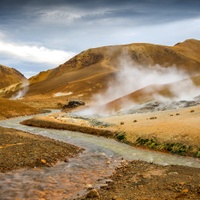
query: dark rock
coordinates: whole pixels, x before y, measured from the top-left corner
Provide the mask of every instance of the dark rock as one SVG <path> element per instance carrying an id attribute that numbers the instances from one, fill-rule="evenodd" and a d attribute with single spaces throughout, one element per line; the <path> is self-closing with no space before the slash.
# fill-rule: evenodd
<path id="1" fill-rule="evenodd" d="M 68 102 L 69 103 L 63 106 L 64 110 L 66 108 L 75 108 L 79 106 L 85 105 L 85 102 L 84 102 L 80 100 L 71 100 Z"/>

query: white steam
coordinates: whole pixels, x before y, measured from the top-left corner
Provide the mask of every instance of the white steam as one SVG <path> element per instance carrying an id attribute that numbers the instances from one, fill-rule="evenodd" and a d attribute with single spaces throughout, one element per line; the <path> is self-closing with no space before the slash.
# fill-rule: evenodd
<path id="1" fill-rule="evenodd" d="M 99 94 L 95 94 L 93 97 L 93 105 L 95 106 L 85 110 L 81 114 L 87 115 L 91 115 L 103 113 L 106 113 L 107 108 L 103 106 L 97 107 L 100 105 L 104 105 L 112 101 L 146 87 L 151 85 L 155 85 L 157 87 L 148 87 L 148 90 L 144 90 L 146 95 L 151 94 L 155 92 L 154 98 L 159 101 L 174 100 L 190 100 L 199 95 L 200 93 L 200 88 L 195 86 L 190 78 L 189 74 L 179 69 L 175 66 L 167 67 L 163 67 L 159 65 L 151 66 L 141 66 L 133 64 L 133 61 L 129 57 L 123 55 L 123 58 L 120 58 L 119 66 L 117 66 L 118 70 L 116 74 L 115 79 L 109 82 L 107 90 L 103 93 Z M 170 87 L 170 92 L 174 95 L 174 99 L 170 99 L 166 97 L 160 95 L 156 93 L 156 90 L 164 84 L 169 84 L 172 83 L 172 87 Z M 136 104 L 131 100 L 126 98 L 122 103 L 121 108 L 128 105 L 132 106 Z M 109 112 L 113 112 L 110 109 Z"/>
<path id="2" fill-rule="evenodd" d="M 22 83 L 21 87 L 22 89 L 17 92 L 18 93 L 14 95 L 10 98 L 13 100 L 19 99 L 23 97 L 28 91 L 29 87 L 29 81 L 28 80 L 24 80 Z"/>
<path id="3" fill-rule="evenodd" d="M 108 88 L 105 93 L 101 94 L 98 94 L 93 97 L 95 103 L 99 105 L 105 104 L 116 99 L 124 96 L 145 87 L 154 84 L 159 85 L 171 83 L 179 81 L 185 79 L 189 77 L 190 76 L 183 71 L 179 70 L 174 66 L 168 67 L 163 67 L 159 65 L 151 66 L 145 66 L 133 65 L 133 64 L 130 60 L 130 59 L 125 58 L 127 59 L 121 59 L 120 62 L 119 70 L 116 75 L 115 79 L 111 82 L 108 83 Z"/>

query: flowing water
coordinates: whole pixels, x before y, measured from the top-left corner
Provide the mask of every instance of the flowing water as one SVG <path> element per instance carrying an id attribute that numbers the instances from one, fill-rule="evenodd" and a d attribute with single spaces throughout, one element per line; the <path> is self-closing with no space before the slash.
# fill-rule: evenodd
<path id="1" fill-rule="evenodd" d="M 36 169 L 26 169 L 16 170 L 5 173 L 0 173 L 0 200 L 21 199 L 28 199 L 32 200 L 45 199 L 51 200 L 52 199 L 74 199 L 76 196 L 81 195 L 85 192 L 87 184 L 91 184 L 95 187 L 99 187 L 105 183 L 105 178 L 113 172 L 115 167 L 119 165 L 122 159 L 131 160 L 139 160 L 156 163 L 162 165 L 180 165 L 200 168 L 200 161 L 197 159 L 178 156 L 138 149 L 116 141 L 114 140 L 82 133 L 63 130 L 46 129 L 35 127 L 29 127 L 18 123 L 31 117 L 21 117 L 0 121 L 0 126 L 10 128 L 21 130 L 35 134 L 46 136 L 58 140 L 76 145 L 85 149 L 84 152 L 75 158 L 70 159 L 67 163 L 61 162 L 50 168 Z"/>

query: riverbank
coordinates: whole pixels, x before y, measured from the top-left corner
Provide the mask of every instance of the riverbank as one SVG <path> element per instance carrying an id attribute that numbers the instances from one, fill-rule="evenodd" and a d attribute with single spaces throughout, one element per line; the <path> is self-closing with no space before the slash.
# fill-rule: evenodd
<path id="1" fill-rule="evenodd" d="M 5 172 L 10 171 L 15 169 L 26 168 L 32 168 L 51 167 L 59 161 L 63 161 L 67 162 L 68 159 L 75 156 L 80 153 L 82 149 L 66 143 L 61 142 L 48 138 L 12 129 L 4 128 L 0 127 L 0 172 Z"/>
<path id="2" fill-rule="evenodd" d="M 48 138 L 31 134 L 13 129 L 9 129 L 0 127 L 0 172 L 5 172 L 17 169 L 23 168 L 48 167 L 53 166 L 56 162 L 61 161 L 66 161 L 70 158 L 75 156 L 82 151 L 81 149 L 72 145 L 64 143 Z M 22 103 L 16 99 L 15 101 L 6 99 L 0 98 L 0 120 L 2 120 L 14 117 L 37 114 L 44 112 L 46 111 L 42 108 L 35 108 Z"/>
<path id="3" fill-rule="evenodd" d="M 78 131 L 95 135 L 114 138 L 122 142 L 135 146 L 166 152 L 187 156 L 196 157 L 200 157 L 200 134 L 199 136 L 200 129 L 199 125 L 200 119 L 200 105 L 191 107 L 178 109 L 174 110 L 170 110 L 153 112 L 131 114 L 115 115 L 113 116 L 96 118 L 84 117 L 76 115 L 70 115 L 66 113 L 59 113 L 41 117 L 35 117 L 22 122 L 22 124 L 46 128 L 65 129 L 67 130 Z"/>

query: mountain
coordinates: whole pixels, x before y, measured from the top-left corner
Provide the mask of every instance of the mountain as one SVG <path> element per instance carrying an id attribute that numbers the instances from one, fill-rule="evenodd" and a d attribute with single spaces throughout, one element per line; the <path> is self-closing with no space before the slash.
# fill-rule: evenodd
<path id="1" fill-rule="evenodd" d="M 25 81 L 26 80 L 27 80 L 20 72 L 13 68 L 5 67 L 7 66 L 0 65 L 0 89 L 11 85 L 14 84 Z"/>
<path id="2" fill-rule="evenodd" d="M 118 111 L 122 109 L 128 109 L 133 107 L 136 105 L 141 104 L 152 101 L 160 101 L 162 102 L 163 100 L 167 101 L 171 100 L 178 101 L 182 100 L 182 101 L 186 100 L 189 101 L 193 100 L 194 97 L 198 97 L 200 94 L 200 75 L 198 75 L 193 77 L 173 83 L 160 85 L 156 84 L 149 85 L 145 87 L 135 91 L 131 93 L 116 99 L 107 103 L 96 109 L 97 110 L 103 109 L 103 107 L 105 107 L 107 112 L 110 111 L 114 112 Z"/>
<path id="3" fill-rule="evenodd" d="M 29 81 L 29 88 L 25 96 L 26 99 L 30 99 L 32 101 L 36 101 L 51 102 L 55 101 L 55 105 L 60 100 L 65 101 L 69 98 L 80 98 L 86 101 L 90 101 L 94 94 L 104 94 L 108 89 L 111 82 L 113 82 L 117 85 L 116 77 L 124 73 L 123 67 L 128 65 L 132 68 L 136 68 L 138 66 L 151 74 L 151 69 L 154 69 L 159 66 L 159 69 L 166 69 L 166 74 L 168 69 L 175 68 L 178 70 L 174 72 L 178 74 L 183 72 L 190 77 L 194 77 L 200 73 L 200 40 L 190 39 L 172 46 L 168 46 L 142 43 L 134 43 L 125 45 L 107 46 L 89 49 L 82 52 L 56 68 L 46 71 L 41 72 L 37 75 L 30 78 Z M 142 88 L 133 88 L 121 94 L 121 97 L 138 92 L 136 91 Z M 8 89 L 6 94 L 0 91 L 2 97 L 10 97 L 15 93 L 19 92 L 20 88 L 9 93 Z M 197 77 L 196 80 L 195 84 L 200 81 Z M 132 79 L 137 76 L 137 74 L 133 75 Z M 145 80 L 145 76 L 140 78 Z M 141 87 L 151 87 L 147 85 Z M 126 84 L 129 84 L 128 79 L 127 80 Z M 122 78 L 126 80 L 126 76 Z"/>

